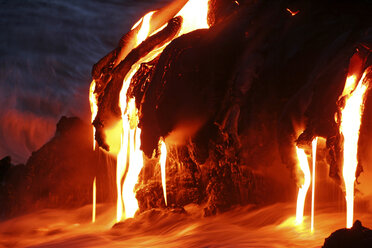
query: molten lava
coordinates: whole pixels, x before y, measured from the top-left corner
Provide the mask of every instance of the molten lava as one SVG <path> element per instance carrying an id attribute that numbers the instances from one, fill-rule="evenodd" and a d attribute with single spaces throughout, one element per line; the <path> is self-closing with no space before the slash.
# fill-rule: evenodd
<path id="1" fill-rule="evenodd" d="M 132 28 L 132 30 L 135 29 L 141 22 L 141 28 L 138 33 L 136 37 L 135 47 L 136 47 L 140 44 L 148 37 L 150 30 L 150 22 L 152 15 L 156 12 L 152 11 L 148 13 L 137 22 Z"/>
<path id="2" fill-rule="evenodd" d="M 167 202 L 166 185 L 166 164 L 167 152 L 167 148 L 165 143 L 162 139 L 160 142 L 160 160 L 159 160 L 161 168 L 161 174 L 163 191 L 165 203 L 167 206 Z"/>
<path id="3" fill-rule="evenodd" d="M 93 181 L 93 189 L 92 196 L 93 194 L 92 201 L 92 223 L 95 223 L 96 217 L 96 176 Z"/>
<path id="4" fill-rule="evenodd" d="M 311 182 L 310 171 L 307 156 L 304 150 L 300 148 L 296 147 L 296 151 L 300 168 L 304 175 L 304 181 L 300 188 L 299 189 L 297 201 L 296 216 L 296 224 L 298 225 L 302 223 L 303 222 L 304 208 L 306 196 Z"/>
<path id="5" fill-rule="evenodd" d="M 343 152 L 343 168 L 342 172 L 345 186 L 347 209 L 347 218 L 346 227 L 351 228 L 353 224 L 354 204 L 354 187 L 356 177 L 355 175 L 358 163 L 357 152 L 358 154 L 358 148 L 359 132 L 361 124 L 361 119 L 363 112 L 365 98 L 365 94 L 368 88 L 368 84 L 365 78 L 366 74 L 365 72 L 357 84 L 357 77 L 354 75 L 348 77 L 346 81 L 344 90 L 342 96 L 344 99 L 345 103 L 344 107 L 341 107 L 341 115 L 340 132 L 343 138 L 344 149 Z"/>
<path id="6" fill-rule="evenodd" d="M 132 66 L 129 72 L 125 75 L 122 88 L 120 92 L 119 106 L 121 110 L 121 121 L 105 132 L 107 142 L 110 146 L 110 152 L 117 155 L 116 184 L 117 192 L 117 201 L 116 222 L 133 217 L 138 209 L 138 203 L 135 194 L 135 187 L 137 183 L 139 174 L 143 166 L 143 155 L 141 149 L 141 139 L 140 141 L 141 130 L 138 126 L 139 120 L 138 111 L 134 98 L 127 99 L 127 93 L 133 77 L 140 67 L 141 63 L 146 63 L 151 61 L 159 55 L 169 43 L 155 49 Z M 208 0 L 188 0 L 176 16 L 180 16 L 184 19 L 181 28 L 176 38 L 182 35 L 198 29 L 209 27 L 207 22 L 208 6 Z M 165 25 L 157 29 L 152 26 L 152 18 L 159 13 L 153 11 L 148 13 L 137 22 L 132 28 L 132 30 L 139 27 L 132 49 L 137 47 L 150 36 L 161 30 Z M 167 153 L 165 143 L 161 142 L 160 159 L 162 182 L 165 202 L 167 205 L 166 190 L 166 183 L 165 166 Z M 93 92 L 95 88 L 94 80 L 91 85 L 90 96 L 92 119 L 94 119 L 97 113 L 97 102 Z M 115 61 L 115 65 L 120 64 L 120 60 L 128 51 L 120 51 L 122 52 L 118 55 L 119 59 Z"/>
<path id="7" fill-rule="evenodd" d="M 307 193 L 311 182 L 312 186 L 312 191 L 311 214 L 311 232 L 315 231 L 314 230 L 314 217 L 315 185 L 315 181 L 316 153 L 318 137 L 315 137 L 312 142 L 312 174 L 311 176 L 310 167 L 308 161 L 308 157 L 303 149 L 296 147 L 296 151 L 298 160 L 299 167 L 304 176 L 304 180 L 299 190 L 297 199 L 296 216 L 295 225 L 299 225 L 303 223 L 303 219 L 305 202 Z"/>
<path id="8" fill-rule="evenodd" d="M 297 15 L 300 11 L 299 10 L 297 11 L 292 11 L 291 9 L 287 8 L 286 10 L 293 16 Z"/>
<path id="9" fill-rule="evenodd" d="M 312 193 L 311 212 L 311 232 L 315 231 L 314 230 L 314 224 L 315 200 L 315 188 L 316 170 L 316 159 L 317 145 L 318 137 L 316 137 L 312 142 L 312 183 Z"/>
<path id="10" fill-rule="evenodd" d="M 89 97 L 91 113 L 91 119 L 92 123 L 93 121 L 96 117 L 98 110 L 96 95 L 94 93 L 96 85 L 96 82 L 93 80 L 90 86 L 89 93 Z M 95 146 L 96 142 L 94 136 L 95 132 L 95 128 L 92 124 L 93 132 L 93 150 L 95 150 Z"/>

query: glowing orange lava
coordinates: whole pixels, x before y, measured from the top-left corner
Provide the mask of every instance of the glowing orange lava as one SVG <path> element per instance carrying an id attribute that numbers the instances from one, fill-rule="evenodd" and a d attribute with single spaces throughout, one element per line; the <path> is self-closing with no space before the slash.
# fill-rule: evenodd
<path id="1" fill-rule="evenodd" d="M 316 159 L 317 145 L 318 137 L 316 137 L 312 142 L 312 183 L 312 193 L 311 212 L 311 232 L 314 232 L 314 217 L 315 207 L 314 209 L 315 203 L 315 188 L 316 170 Z"/>
<path id="2" fill-rule="evenodd" d="M 89 97 L 91 113 L 91 123 L 95 119 L 98 111 L 97 100 L 95 95 L 94 92 L 96 86 L 96 82 L 93 80 L 91 83 L 89 91 Z M 92 124 L 93 134 L 93 150 L 95 150 L 95 144 L 96 144 L 94 136 L 95 132 L 95 128 Z"/>
<path id="3" fill-rule="evenodd" d="M 93 189 L 92 196 L 93 194 L 92 201 L 92 223 L 95 223 L 96 217 L 96 176 L 93 181 Z"/>
<path id="4" fill-rule="evenodd" d="M 156 49 L 132 66 L 131 70 L 127 74 L 124 79 L 122 88 L 120 92 L 120 97 L 119 104 L 122 114 L 122 126 L 121 130 L 119 150 L 117 154 L 117 169 L 116 174 L 117 196 L 117 206 L 116 223 L 124 219 L 133 217 L 138 209 L 138 203 L 135 194 L 135 186 L 137 183 L 139 174 L 143 166 L 143 155 L 140 148 L 141 144 L 140 136 L 141 130 L 138 126 L 139 119 L 138 116 L 138 110 L 135 104 L 135 98 L 127 99 L 127 92 L 131 82 L 132 78 L 139 68 L 141 63 L 145 63 L 150 61 L 160 54 L 169 43 L 161 47 Z M 177 37 L 184 34 L 200 28 L 208 28 L 207 20 L 208 6 L 208 0 L 189 0 L 179 12 L 176 16 L 183 16 L 183 21 L 181 29 Z M 132 29 L 136 28 L 139 24 L 141 26 L 136 38 L 135 48 L 149 36 L 159 31 L 162 27 L 150 34 L 151 27 L 150 23 L 152 15 L 156 12 L 150 12 L 134 25 Z M 166 148 L 164 143 L 161 149 L 162 179 L 165 201 L 167 205 L 166 195 L 165 174 Z M 118 134 L 111 135 L 106 133 L 106 137 L 115 136 L 117 140 Z"/>
<path id="5" fill-rule="evenodd" d="M 343 143 L 344 147 L 343 154 L 343 176 L 345 187 L 347 210 L 347 216 L 346 227 L 351 228 L 353 224 L 354 204 L 354 187 L 356 177 L 355 176 L 358 160 L 357 156 L 358 150 L 359 131 L 361 124 L 361 118 L 363 113 L 365 94 L 368 88 L 368 84 L 365 78 L 366 74 L 365 72 L 357 84 L 357 77 L 354 75 L 348 77 L 345 83 L 345 87 L 342 95 L 345 101 L 345 106 L 341 108 L 341 115 L 340 132 L 343 138 Z"/>
<path id="6" fill-rule="evenodd" d="M 310 185 L 311 179 L 309 165 L 306 153 L 303 149 L 296 147 L 296 151 L 300 168 L 304 175 L 304 181 L 300 188 L 299 189 L 297 201 L 296 214 L 296 224 L 298 225 L 302 223 L 303 222 L 304 208 L 306 196 Z"/>
<path id="7" fill-rule="evenodd" d="M 162 139 L 160 142 L 160 158 L 159 160 L 161 168 L 161 175 L 162 181 L 163 193 L 166 206 L 167 204 L 166 184 L 166 164 L 167 152 L 167 148 L 165 143 Z"/>
<path id="8" fill-rule="evenodd" d="M 297 11 L 293 11 L 288 8 L 286 10 L 293 16 L 297 15 L 300 11 L 299 10 Z"/>

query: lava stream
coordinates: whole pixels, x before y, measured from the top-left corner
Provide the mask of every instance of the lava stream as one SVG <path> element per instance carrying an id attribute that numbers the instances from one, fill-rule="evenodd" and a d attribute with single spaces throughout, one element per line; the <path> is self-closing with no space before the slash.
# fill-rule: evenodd
<path id="1" fill-rule="evenodd" d="M 314 224 L 315 200 L 315 192 L 316 166 L 316 159 L 317 145 L 318 137 L 316 137 L 312 142 L 312 183 L 312 194 L 311 213 L 311 232 L 315 231 L 314 230 Z"/>
<path id="2" fill-rule="evenodd" d="M 304 181 L 302 185 L 299 189 L 297 201 L 296 214 L 296 224 L 298 225 L 302 223 L 303 222 L 304 208 L 306 196 L 311 182 L 310 171 L 306 153 L 303 149 L 296 147 L 296 151 L 300 168 L 304 175 Z"/>
<path id="3" fill-rule="evenodd" d="M 165 203 L 167 206 L 167 202 L 166 185 L 166 164 L 167 152 L 167 148 L 165 143 L 162 139 L 160 142 L 160 152 L 161 152 L 160 156 L 160 160 L 159 160 L 161 168 L 161 174 L 163 191 Z"/>
<path id="4" fill-rule="evenodd" d="M 120 97 L 119 104 L 122 114 L 122 131 L 120 149 L 118 153 L 117 166 L 117 214 L 116 221 L 118 222 L 124 219 L 133 217 L 138 209 L 138 203 L 135 194 L 135 186 L 137 183 L 139 174 L 143 166 L 143 156 L 140 148 L 141 144 L 140 136 L 141 130 L 138 126 L 139 119 L 138 114 L 138 110 L 135 104 L 135 98 L 127 99 L 127 92 L 131 83 L 132 78 L 139 68 L 141 63 L 145 63 L 151 61 L 161 53 L 168 44 L 162 47 L 154 50 L 135 64 L 127 74 L 124 79 L 122 88 L 120 92 Z M 176 16 L 183 16 L 183 23 L 181 29 L 177 37 L 184 34 L 200 28 L 208 28 L 207 20 L 208 6 L 208 0 L 189 0 Z M 141 20 L 134 25 L 134 28 L 141 23 L 141 27 L 136 38 L 136 47 L 149 36 L 157 32 L 156 30 L 150 34 L 150 30 L 151 16 L 156 12 L 150 12 L 144 16 Z M 162 178 L 165 200 L 167 205 L 165 183 L 165 161 L 164 164 L 164 172 Z M 166 161 L 166 151 L 163 156 L 162 160 Z"/>
<path id="5" fill-rule="evenodd" d="M 93 181 L 93 189 L 92 196 L 93 194 L 92 205 L 92 223 L 95 223 L 96 217 L 96 176 Z"/>
<path id="6" fill-rule="evenodd" d="M 96 82 L 93 80 L 90 85 L 89 93 L 89 97 L 91 113 L 91 122 L 93 122 L 96 117 L 98 110 L 96 95 L 94 93 L 96 85 Z M 92 124 L 93 134 L 93 150 L 95 150 L 95 145 L 96 143 L 94 135 L 95 133 L 95 128 Z"/>
<path id="7" fill-rule="evenodd" d="M 345 104 L 341 109 L 341 115 L 340 132 L 343 138 L 343 143 L 344 147 L 343 154 L 343 170 L 342 170 L 345 187 L 347 210 L 347 216 L 346 227 L 351 228 L 353 223 L 354 205 L 354 187 L 356 176 L 355 177 L 358 161 L 357 155 L 358 149 L 359 132 L 361 124 L 361 119 L 364 106 L 365 94 L 368 88 L 368 84 L 365 78 L 366 74 L 365 72 L 356 86 L 357 81 L 357 77 L 354 75 L 348 77 L 345 84 L 345 88 L 343 93 Z"/>

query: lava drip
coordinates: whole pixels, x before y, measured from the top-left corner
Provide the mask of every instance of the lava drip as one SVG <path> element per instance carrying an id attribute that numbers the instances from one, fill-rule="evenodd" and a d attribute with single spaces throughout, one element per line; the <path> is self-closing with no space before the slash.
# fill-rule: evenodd
<path id="1" fill-rule="evenodd" d="M 304 175 L 304 181 L 300 188 L 299 189 L 297 201 L 296 216 L 296 224 L 298 225 L 302 223 L 303 222 L 304 208 L 306 196 L 310 185 L 311 180 L 310 173 L 309 165 L 306 153 L 303 149 L 296 147 L 296 151 L 300 168 Z"/>
<path id="2" fill-rule="evenodd" d="M 161 170 L 161 174 L 163 191 L 165 203 L 167 206 L 167 202 L 166 185 L 166 164 L 167 152 L 167 148 L 165 143 L 162 139 L 160 142 L 160 150 L 161 152 L 159 162 L 160 162 Z"/>
<path id="3" fill-rule="evenodd" d="M 347 209 L 347 219 L 346 227 L 351 228 L 353 224 L 354 204 L 354 191 L 358 161 L 358 147 L 359 133 L 364 106 L 365 98 L 369 83 L 366 77 L 367 72 L 366 71 L 358 82 L 356 75 L 351 75 L 347 77 L 344 90 L 339 102 L 344 104 L 340 108 L 341 113 L 340 132 L 343 139 L 343 166 L 342 173 L 344 181 L 346 199 Z"/>

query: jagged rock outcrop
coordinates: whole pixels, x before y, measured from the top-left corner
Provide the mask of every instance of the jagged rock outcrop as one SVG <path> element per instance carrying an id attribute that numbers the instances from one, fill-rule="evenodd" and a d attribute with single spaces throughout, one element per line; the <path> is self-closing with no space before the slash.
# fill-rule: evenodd
<path id="1" fill-rule="evenodd" d="M 368 248 L 372 247 L 372 230 L 363 226 L 358 219 L 353 225 L 353 227 L 349 229 L 346 228 L 340 229 L 334 232 L 327 238 L 325 240 L 324 244 L 321 248 L 356 248 L 354 247 L 363 248 Z"/>
<path id="2" fill-rule="evenodd" d="M 297 160 L 295 156 L 295 145 L 307 146 L 314 136 L 326 137 L 331 177 L 339 183 L 340 173 L 341 151 L 338 127 L 334 117 L 338 110 L 338 98 L 343 89 L 351 58 L 356 54 L 363 54 L 361 68 L 366 69 L 371 63 L 370 49 L 372 42 L 370 7 L 365 1 L 267 1 L 222 1 L 210 1 L 211 8 L 208 17 L 210 28 L 191 32 L 172 41 L 158 58 L 142 66 L 132 79 L 128 92 L 129 97 L 135 97 L 139 115 L 139 126 L 141 130 L 141 147 L 148 158 L 152 157 L 160 138 L 171 139 L 174 135 L 178 137 L 176 144 L 169 144 L 167 168 L 167 187 L 169 203 L 179 207 L 192 202 L 206 205 L 206 214 L 224 211 L 234 204 L 263 203 L 287 199 L 294 195 Z M 157 198 L 162 195 L 159 166 L 155 159 L 147 159 L 137 189 L 137 196 L 141 210 L 164 205 L 164 201 Z M 294 178 L 289 179 L 288 170 Z"/>
<path id="3" fill-rule="evenodd" d="M 69 208 L 82 206 L 92 202 L 92 186 L 93 178 L 97 176 L 97 197 L 99 202 L 103 201 L 108 202 L 115 198 L 113 189 L 114 185 L 109 181 L 109 173 L 115 173 L 110 171 L 106 159 L 103 154 L 93 150 L 92 137 L 92 130 L 90 126 L 77 117 L 62 117 L 57 125 L 54 137 L 37 151 L 33 152 L 25 165 L 10 165 L 10 158 L 4 158 L 0 163 L 0 177 L 1 181 L 0 188 L 0 217 L 4 218 L 23 213 L 33 210 L 45 208 Z"/>

